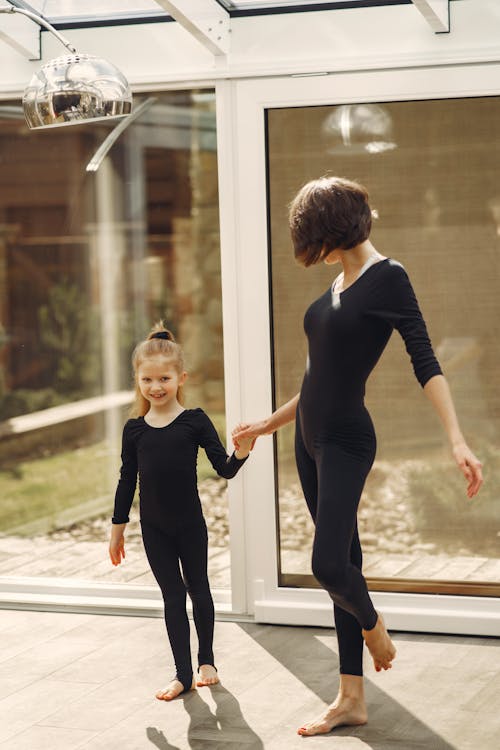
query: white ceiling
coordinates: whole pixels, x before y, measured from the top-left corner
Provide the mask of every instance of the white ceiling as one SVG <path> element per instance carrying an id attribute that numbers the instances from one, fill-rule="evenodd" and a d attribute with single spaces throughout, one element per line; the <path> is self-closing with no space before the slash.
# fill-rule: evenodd
<path id="1" fill-rule="evenodd" d="M 39 12 L 54 24 L 88 22 L 103 20 L 124 20 L 131 17 L 168 15 L 164 8 L 168 8 L 176 20 L 194 20 L 199 19 L 201 9 L 205 15 L 206 7 L 210 8 L 210 16 L 219 17 L 226 10 L 231 15 L 249 14 L 277 10 L 287 11 L 296 8 L 300 10 L 351 7 L 368 5 L 366 0 L 350 0 L 347 4 L 342 0 L 173 0 L 169 2 L 150 0 L 5 0 L 5 2 Z M 451 0 L 412 0 L 414 5 L 426 19 L 434 32 L 449 31 L 449 4 Z M 376 4 L 397 4 L 398 0 L 379 0 Z M 399 0 L 402 3 L 410 0 Z"/>

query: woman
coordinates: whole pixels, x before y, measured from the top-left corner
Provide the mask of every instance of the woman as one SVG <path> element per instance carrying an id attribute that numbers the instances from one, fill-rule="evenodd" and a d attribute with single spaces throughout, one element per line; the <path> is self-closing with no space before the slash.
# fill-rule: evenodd
<path id="1" fill-rule="evenodd" d="M 308 340 L 308 360 L 300 393 L 266 419 L 252 424 L 238 425 L 233 435 L 236 445 L 242 439 L 272 433 L 285 424 L 296 419 L 295 457 L 304 495 L 315 526 L 311 571 L 334 602 L 334 616 L 339 648 L 340 684 L 337 698 L 320 717 L 297 730 L 300 735 L 323 734 L 340 725 L 366 724 L 367 714 L 363 686 L 362 654 L 364 641 L 371 653 L 377 672 L 391 668 L 396 651 L 380 615 L 374 609 L 361 569 L 362 559 L 356 516 L 361 493 L 375 456 L 376 440 L 371 419 L 364 405 L 365 383 L 386 345 L 394 328 L 400 332 L 412 361 L 415 374 L 444 425 L 455 460 L 466 478 L 469 499 L 477 493 L 482 483 L 481 464 L 467 446 L 459 426 L 449 389 L 433 352 L 424 322 L 408 276 L 401 264 L 380 254 L 369 240 L 372 214 L 364 186 L 338 177 L 324 177 L 304 185 L 291 204 L 289 220 L 296 259 L 306 267 L 322 261 L 330 266 L 341 262 L 343 270 L 328 290 L 307 309 L 303 323 Z"/>

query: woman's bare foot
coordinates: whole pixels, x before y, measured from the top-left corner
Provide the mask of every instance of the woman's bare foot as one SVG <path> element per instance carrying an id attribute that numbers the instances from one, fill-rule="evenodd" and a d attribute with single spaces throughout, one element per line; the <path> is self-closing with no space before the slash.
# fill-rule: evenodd
<path id="1" fill-rule="evenodd" d="M 386 670 L 392 668 L 392 662 L 396 655 L 396 650 L 392 641 L 388 633 L 382 616 L 379 614 L 375 627 L 369 630 L 362 629 L 362 634 L 364 639 L 373 659 L 376 671 Z"/>
<path id="2" fill-rule="evenodd" d="M 174 699 L 184 692 L 184 687 L 182 683 L 178 680 L 174 678 L 167 686 L 156 693 L 156 698 L 160 700 L 170 701 Z M 191 684 L 190 690 L 194 690 L 196 686 L 193 678 L 192 686 Z"/>
<path id="3" fill-rule="evenodd" d="M 199 678 L 196 683 L 197 687 L 213 685 L 219 683 L 219 679 L 217 671 L 214 666 L 206 664 L 200 666 L 198 670 Z"/>
<path id="4" fill-rule="evenodd" d="M 367 723 L 367 712 L 365 703 L 363 698 L 342 696 L 339 692 L 337 699 L 326 710 L 321 716 L 299 728 L 296 733 L 303 736 L 310 736 L 318 734 L 326 734 L 336 727 L 345 725 L 352 726 L 362 725 Z"/>

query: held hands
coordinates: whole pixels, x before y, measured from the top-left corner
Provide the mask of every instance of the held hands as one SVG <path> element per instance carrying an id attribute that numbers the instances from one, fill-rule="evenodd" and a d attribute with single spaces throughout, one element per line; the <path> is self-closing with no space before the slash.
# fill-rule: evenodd
<path id="1" fill-rule="evenodd" d="M 263 421 L 252 423 L 240 423 L 232 430 L 232 437 L 235 448 L 238 449 L 243 442 L 248 440 L 250 441 L 249 450 L 253 449 L 257 437 L 262 435 L 270 433 L 264 420 Z"/>
<path id="2" fill-rule="evenodd" d="M 109 554 L 112 564 L 115 566 L 119 565 L 125 557 L 124 536 L 124 528 L 126 524 L 112 524 L 111 535 L 109 546 Z"/>
<path id="3" fill-rule="evenodd" d="M 249 455 L 254 446 L 256 438 L 253 436 L 244 434 L 244 429 L 247 425 L 238 424 L 232 432 L 233 443 L 235 448 L 235 454 L 237 458 L 244 458 Z"/>
<path id="4" fill-rule="evenodd" d="M 470 499 L 477 494 L 483 482 L 482 469 L 482 464 L 470 450 L 465 442 L 460 442 L 452 445 L 452 451 L 454 459 L 461 470 L 468 484 L 467 489 L 467 495 Z"/>
<path id="5" fill-rule="evenodd" d="M 235 444 L 235 454 L 237 458 L 241 459 L 247 457 L 253 448 L 256 439 L 250 438 L 241 438 L 237 447 Z"/>

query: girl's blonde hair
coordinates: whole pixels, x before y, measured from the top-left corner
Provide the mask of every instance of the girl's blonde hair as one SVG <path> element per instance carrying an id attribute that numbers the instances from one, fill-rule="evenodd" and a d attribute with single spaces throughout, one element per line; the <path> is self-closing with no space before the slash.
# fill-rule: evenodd
<path id="1" fill-rule="evenodd" d="M 184 354 L 171 331 L 166 328 L 163 321 L 158 321 L 152 328 L 147 338 L 137 345 L 132 355 L 132 363 L 134 375 L 135 397 L 129 416 L 136 417 L 143 416 L 148 412 L 150 407 L 149 403 L 140 392 L 138 377 L 138 370 L 141 364 L 147 359 L 158 356 L 163 356 L 171 363 L 180 375 L 184 372 Z M 182 404 L 184 400 L 182 386 L 178 387 L 177 400 Z"/>

